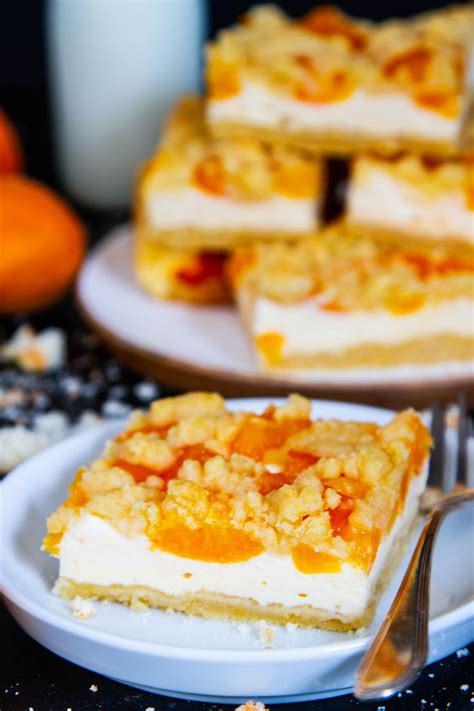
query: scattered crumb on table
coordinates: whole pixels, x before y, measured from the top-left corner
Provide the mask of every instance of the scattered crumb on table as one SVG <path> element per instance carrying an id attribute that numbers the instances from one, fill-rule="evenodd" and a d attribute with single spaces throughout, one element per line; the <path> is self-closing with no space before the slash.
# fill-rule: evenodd
<path id="1" fill-rule="evenodd" d="M 40 372 L 58 369 L 64 365 L 66 349 L 66 339 L 65 334 L 62 330 L 55 328 L 48 328 L 38 333 L 29 325 L 23 325 L 18 328 L 10 339 L 0 350 L 0 355 L 4 361 L 12 362 L 25 371 Z"/>
<path id="2" fill-rule="evenodd" d="M 269 711 L 265 705 L 260 702 L 250 700 L 236 708 L 235 711 Z"/>

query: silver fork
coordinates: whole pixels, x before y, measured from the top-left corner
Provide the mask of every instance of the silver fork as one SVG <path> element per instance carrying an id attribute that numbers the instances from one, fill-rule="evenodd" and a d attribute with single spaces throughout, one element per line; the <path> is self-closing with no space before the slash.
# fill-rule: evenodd
<path id="1" fill-rule="evenodd" d="M 381 627 L 364 657 L 357 673 L 354 694 L 360 700 L 384 699 L 408 687 L 416 678 L 425 664 L 428 651 L 429 595 L 432 553 L 439 526 L 446 515 L 453 510 L 474 500 L 474 489 L 468 486 L 468 460 L 467 447 L 469 431 L 469 421 L 466 409 L 466 398 L 464 394 L 459 397 L 459 416 L 454 487 L 449 480 L 445 459 L 445 409 L 436 404 L 432 410 L 431 432 L 434 442 L 434 447 L 430 460 L 427 491 L 428 515 L 404 577 L 393 603 Z"/>

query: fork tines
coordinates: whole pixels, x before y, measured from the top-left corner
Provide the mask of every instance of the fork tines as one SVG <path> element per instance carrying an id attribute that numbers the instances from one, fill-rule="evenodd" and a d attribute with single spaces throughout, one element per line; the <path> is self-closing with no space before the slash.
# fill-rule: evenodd
<path id="1" fill-rule="evenodd" d="M 461 487 L 472 485 L 469 480 L 468 441 L 470 430 L 470 423 L 466 394 L 462 391 L 458 397 L 456 423 L 456 448 L 452 459 L 446 457 L 446 415 L 445 408 L 437 403 L 432 407 L 431 416 L 431 433 L 434 444 L 429 463 L 428 486 L 431 490 L 447 492 L 454 486 Z M 454 472 L 452 472 L 452 466 L 448 466 L 448 458 L 454 466 Z M 454 473 L 454 477 L 449 475 Z"/>
<path id="2" fill-rule="evenodd" d="M 431 416 L 431 434 L 434 444 L 429 463 L 428 480 L 428 487 L 435 489 L 439 489 L 443 491 L 447 491 L 449 487 L 449 483 L 447 480 L 447 467 L 445 467 L 445 432 L 446 428 L 444 407 L 437 403 L 432 407 Z"/>
<path id="3" fill-rule="evenodd" d="M 457 437 L 456 470 L 456 484 L 460 486 L 468 486 L 468 456 L 467 447 L 469 432 L 469 417 L 467 411 L 467 400 L 466 395 L 463 391 L 459 396 L 458 400 L 459 414 L 459 419 Z"/>

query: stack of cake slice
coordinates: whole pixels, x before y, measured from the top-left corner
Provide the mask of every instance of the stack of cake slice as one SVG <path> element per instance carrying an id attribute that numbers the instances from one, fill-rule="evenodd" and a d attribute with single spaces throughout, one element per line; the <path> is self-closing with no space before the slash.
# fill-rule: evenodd
<path id="1" fill-rule="evenodd" d="M 185 99 L 171 115 L 157 153 L 143 172 L 138 192 L 136 266 L 139 282 L 154 295 L 207 303 L 235 298 L 263 369 L 347 368 L 473 360 L 474 301 L 474 165 L 466 140 L 472 94 L 474 49 L 470 43 L 474 14 L 472 6 L 454 7 L 405 20 L 377 24 L 351 20 L 334 8 L 319 7 L 300 19 L 290 19 L 273 6 L 260 6 L 249 12 L 238 25 L 220 33 L 208 49 L 206 100 Z M 321 217 L 327 192 L 324 159 L 340 156 L 351 161 L 344 214 L 338 222 L 325 228 Z"/>
<path id="2" fill-rule="evenodd" d="M 321 161 L 307 156 L 297 149 L 265 144 L 252 136 L 229 138 L 214 138 L 205 123 L 204 102 L 197 98 L 188 98 L 181 101 L 168 120 L 158 152 L 143 170 L 138 196 L 136 268 L 138 279 L 151 293 L 164 298 L 180 298 L 192 301 L 209 302 L 226 300 L 228 293 L 224 272 L 224 260 L 231 250 L 249 243 L 306 238 L 319 228 L 320 199 L 324 183 Z"/>

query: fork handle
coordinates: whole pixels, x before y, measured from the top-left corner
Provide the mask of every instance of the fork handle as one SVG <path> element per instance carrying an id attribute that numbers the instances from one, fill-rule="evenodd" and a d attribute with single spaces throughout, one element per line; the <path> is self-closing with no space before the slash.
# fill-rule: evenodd
<path id="1" fill-rule="evenodd" d="M 474 499 L 474 489 L 469 489 L 446 497 L 440 506 L 432 511 L 425 523 L 401 585 L 384 622 L 363 659 L 357 674 L 354 694 L 358 699 L 365 700 L 386 698 L 407 687 L 415 680 L 425 663 L 428 651 L 429 592 L 430 586 L 432 552 L 440 524 L 447 513 L 465 503 Z"/>

